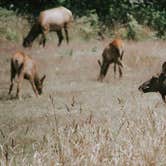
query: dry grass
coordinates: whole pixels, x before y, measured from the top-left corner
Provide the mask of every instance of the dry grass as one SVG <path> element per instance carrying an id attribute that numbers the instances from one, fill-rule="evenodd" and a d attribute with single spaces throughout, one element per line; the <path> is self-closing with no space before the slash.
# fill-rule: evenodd
<path id="1" fill-rule="evenodd" d="M 91 40 L 87 43 L 84 41 L 77 41 L 73 40 L 68 47 L 64 42 L 62 47 L 58 48 L 50 42 L 47 43 L 46 49 L 39 48 L 36 44 L 33 49 L 24 51 L 31 55 L 39 61 L 41 72 L 47 74 L 43 96 L 38 99 L 32 96 L 33 92 L 29 84 L 25 81 L 23 85 L 23 96 L 24 100 L 20 102 L 14 99 L 12 100 L 6 95 L 9 84 L 9 55 L 18 49 L 24 50 L 20 47 L 11 43 L 5 43 L 0 46 L 1 54 L 0 87 L 0 165 L 31 165 L 38 166 L 79 165 L 139 165 L 143 166 L 152 165 L 166 165 L 166 125 L 165 121 L 166 117 L 165 106 L 160 97 L 157 93 L 145 94 L 141 94 L 137 91 L 139 84 L 161 70 L 161 65 L 165 59 L 165 42 L 159 41 L 155 41 L 139 42 L 135 43 L 131 42 L 126 42 L 126 52 L 124 58 L 124 76 L 121 80 L 112 78 L 113 72 L 111 66 L 108 74 L 104 82 L 100 83 L 96 81 L 99 70 L 96 59 L 101 58 L 101 52 L 108 41 L 100 42 L 96 40 Z"/>
<path id="2" fill-rule="evenodd" d="M 166 152 L 166 129 L 165 118 L 161 118 L 153 109 L 141 109 L 144 113 L 144 117 L 140 116 L 133 118 L 126 112 L 127 107 L 120 110 L 123 114 L 119 119 L 119 124 L 115 130 L 112 126 L 112 117 L 98 118 L 92 113 L 82 118 L 82 113 L 76 113 L 73 117 L 72 113 L 64 114 L 64 117 L 67 123 L 64 126 L 60 125 L 60 120 L 56 114 L 56 110 L 52 101 L 52 108 L 48 111 L 52 112 L 52 118 L 48 117 L 48 115 L 43 116 L 44 122 L 48 128 L 46 132 L 42 134 L 39 138 L 30 142 L 26 142 L 26 139 L 29 135 L 30 125 L 28 125 L 27 129 L 23 130 L 25 139 L 20 142 L 18 141 L 19 133 L 18 129 L 10 133 L 1 146 L 1 165 L 6 165 L 7 162 L 10 165 L 44 165 L 85 165 L 166 165 L 166 160 L 165 156 Z M 141 110 L 132 110 L 136 112 Z"/>

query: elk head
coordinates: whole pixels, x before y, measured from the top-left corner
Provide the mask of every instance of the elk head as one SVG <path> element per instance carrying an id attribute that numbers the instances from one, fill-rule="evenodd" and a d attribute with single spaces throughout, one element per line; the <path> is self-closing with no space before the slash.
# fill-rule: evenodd
<path id="1" fill-rule="evenodd" d="M 23 43 L 23 47 L 26 47 L 24 48 L 28 47 L 32 47 L 32 42 L 28 39 L 30 38 L 25 37 L 27 38 L 24 38 Z"/>
<path id="2" fill-rule="evenodd" d="M 145 82 L 141 85 L 140 85 L 138 89 L 141 91 L 145 92 L 143 93 L 153 92 L 157 92 L 159 89 L 159 78 L 155 76 L 154 75 L 151 79 Z"/>
<path id="3" fill-rule="evenodd" d="M 35 81 L 36 88 L 38 92 L 39 96 L 40 95 L 42 94 L 43 84 L 43 83 L 46 77 L 46 76 L 45 74 L 42 78 L 37 81 Z"/>
<path id="4" fill-rule="evenodd" d="M 99 79 L 97 80 L 102 82 L 108 70 L 108 68 L 110 64 L 110 63 L 105 60 L 104 59 L 102 64 L 100 60 L 98 60 L 98 63 L 100 67 L 100 74 L 98 78 Z"/>

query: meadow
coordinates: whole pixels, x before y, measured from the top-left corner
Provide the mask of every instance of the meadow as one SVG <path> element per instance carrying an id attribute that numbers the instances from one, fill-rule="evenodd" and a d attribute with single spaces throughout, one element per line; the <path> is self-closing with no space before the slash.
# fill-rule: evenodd
<path id="1" fill-rule="evenodd" d="M 0 46 L 0 107 L 0 165 L 15 165 L 54 166 L 65 165 L 70 166 L 114 165 L 119 166 L 126 165 L 145 166 L 166 165 L 166 105 L 162 100 L 158 93 L 141 94 L 138 90 L 139 85 L 161 71 L 161 65 L 165 60 L 166 42 L 161 40 L 130 41 L 124 40 L 125 46 L 123 77 L 119 80 L 118 75 L 114 79 L 113 66 L 111 66 L 105 79 L 102 83 L 97 81 L 99 70 L 99 66 L 96 61 L 101 58 L 101 54 L 104 48 L 113 38 L 105 38 L 105 40 L 99 40 L 95 37 L 89 39 L 81 37 L 72 30 L 69 46 L 64 41 L 61 47 L 56 47 L 57 41 L 56 34 L 52 33 L 51 38 L 55 37 L 55 40 L 49 40 L 46 44 L 46 48 L 39 47 L 36 41 L 31 49 L 24 49 L 21 45 L 21 41 L 15 42 L 9 41 L 2 39 Z M 21 50 L 30 55 L 37 60 L 39 68 L 40 74 L 46 74 L 46 80 L 44 83 L 44 93 L 41 97 L 36 98 L 29 83 L 25 79 L 22 90 L 23 96 L 23 101 L 16 100 L 14 91 L 11 97 L 7 95 L 10 82 L 10 58 L 17 50 Z"/>

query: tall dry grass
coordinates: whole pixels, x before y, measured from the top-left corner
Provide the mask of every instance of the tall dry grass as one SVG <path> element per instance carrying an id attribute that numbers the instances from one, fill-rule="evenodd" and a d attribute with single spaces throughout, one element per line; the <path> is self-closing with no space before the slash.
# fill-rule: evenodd
<path id="1" fill-rule="evenodd" d="M 145 115 L 132 118 L 128 112 L 126 112 L 124 107 L 120 110 L 122 114 L 120 118 L 120 125 L 115 129 L 112 128 L 112 117 L 98 118 L 92 113 L 86 116 L 82 117 L 82 111 L 78 110 L 77 116 L 74 118 L 71 107 L 67 107 L 67 112 L 66 117 L 67 123 L 62 125 L 57 115 L 53 97 L 50 97 L 50 106 L 48 111 L 51 116 L 46 115 L 42 118 L 48 126 L 47 131 L 39 137 L 27 143 L 26 141 L 19 142 L 19 128 L 10 133 L 7 137 L 2 130 L 0 131 L 1 135 L 4 139 L 3 144 L 0 145 L 0 165 L 4 166 L 9 165 L 22 165 L 45 166 L 72 165 L 70 166 L 86 165 L 90 166 L 95 165 L 106 165 L 125 166 L 127 165 L 144 166 L 166 165 L 166 125 L 164 117 L 160 117 L 154 109 L 155 108 L 147 108 L 143 110 L 138 106 L 132 111 L 143 111 Z M 31 127 L 30 123 L 23 131 L 23 135 L 26 137 Z"/>
<path id="2" fill-rule="evenodd" d="M 0 100 L 1 121 L 0 128 L 0 165 L 4 166 L 9 165 L 19 165 L 24 166 L 28 165 L 39 166 L 58 166 L 61 165 L 70 166 L 116 165 L 114 166 L 139 165 L 143 166 L 152 165 L 166 165 L 166 139 L 165 106 L 162 102 L 160 97 L 154 94 L 145 95 L 141 97 L 137 92 L 138 84 L 144 81 L 160 70 L 161 65 L 165 59 L 165 42 L 161 41 L 133 42 L 129 41 L 125 41 L 126 44 L 124 62 L 124 76 L 122 80 L 114 79 L 111 66 L 106 78 L 106 81 L 101 84 L 96 81 L 98 72 L 97 59 L 101 58 L 101 54 L 103 49 L 111 39 L 102 43 L 98 41 L 94 41 L 90 43 L 84 42 L 78 38 L 79 42 L 72 41 L 68 48 L 65 44 L 61 48 L 57 48 L 54 43 L 48 42 L 48 47 L 44 49 L 37 46 L 30 50 L 25 50 L 43 63 L 42 67 L 47 76 L 47 82 L 43 98 L 37 99 L 27 96 L 33 91 L 24 84 L 25 100 L 21 103 L 18 101 L 8 101 L 6 95 L 8 89 L 9 75 L 9 55 L 22 46 L 5 44 L 1 45 L 1 83 L 6 84 L 2 86 Z M 72 95 L 78 96 L 82 105 L 78 102 L 78 107 L 74 108 L 66 104 L 66 113 L 63 112 L 64 106 L 62 103 L 66 103 L 70 99 Z M 55 99 L 46 97 L 50 93 L 56 96 L 56 106 Z M 61 110 L 62 116 L 58 115 Z"/>

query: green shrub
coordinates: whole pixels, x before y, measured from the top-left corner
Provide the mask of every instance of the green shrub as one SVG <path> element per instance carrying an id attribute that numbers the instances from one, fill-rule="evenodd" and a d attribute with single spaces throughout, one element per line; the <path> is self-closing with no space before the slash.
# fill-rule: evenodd
<path id="1" fill-rule="evenodd" d="M 27 27 L 28 24 L 27 23 L 26 19 L 23 19 L 19 16 L 13 11 L 1 8 L 0 9 L 0 38 L 5 39 L 12 41 L 20 41 L 23 37 L 24 32 L 23 32 Z"/>
<path id="2" fill-rule="evenodd" d="M 14 41 L 18 41 L 19 39 L 19 37 L 16 31 L 11 29 L 12 28 L 7 28 L 6 31 L 6 35 L 5 36 L 7 40 Z"/>
<path id="3" fill-rule="evenodd" d="M 84 16 L 78 19 L 78 26 L 80 30 L 81 35 L 85 40 L 89 40 L 92 37 L 96 36 L 99 30 L 99 23 L 97 14 L 94 13 L 94 11 L 90 11 L 88 15 L 89 16 Z"/>
<path id="4" fill-rule="evenodd" d="M 158 37 L 164 39 L 166 39 L 166 30 L 165 32 L 166 26 L 166 10 L 159 10 L 161 9 L 154 6 L 150 6 L 150 5 L 148 6 L 143 6 L 140 8 L 139 8 L 137 13 L 133 13 L 136 19 L 139 20 L 139 23 L 144 25 L 148 26 L 153 29 L 157 32 L 156 35 Z"/>
<path id="5" fill-rule="evenodd" d="M 80 26 L 80 32 L 85 40 L 88 40 L 98 32 L 104 32 L 101 27 L 107 26 L 109 33 L 116 28 L 115 26 L 119 23 L 122 27 L 127 24 L 126 38 L 137 40 L 143 36 L 143 39 L 146 34 L 143 27 L 148 27 L 156 32 L 156 36 L 159 38 L 166 39 L 166 9 L 165 11 L 166 1 L 164 0 L 157 1 L 155 0 L 150 1 L 130 0 L 108 0 L 98 1 L 100 0 L 95 1 L 83 0 L 78 2 L 74 0 L 69 1 L 67 0 L 50 0 L 32 1 L 26 0 L 22 1 L 14 0 L 0 0 L 0 29 L 7 26 L 11 27 L 12 23 L 17 28 L 17 17 L 22 16 L 26 16 L 29 23 L 34 21 L 38 15 L 40 11 L 58 6 L 64 6 L 70 9 L 75 17 L 79 17 L 82 22 L 82 26 Z M 129 19 L 129 15 L 134 17 Z M 20 34 L 17 31 L 16 29 L 16 34 Z"/>
<path id="6" fill-rule="evenodd" d="M 148 27 L 147 29 L 145 26 L 139 24 L 135 18 L 131 15 L 128 15 L 129 23 L 128 21 L 126 31 L 127 32 L 123 31 L 124 32 L 123 37 L 128 39 L 130 40 L 134 40 L 138 41 L 139 40 L 143 40 L 148 38 L 152 38 L 153 36 L 152 30 L 151 32 Z"/>

